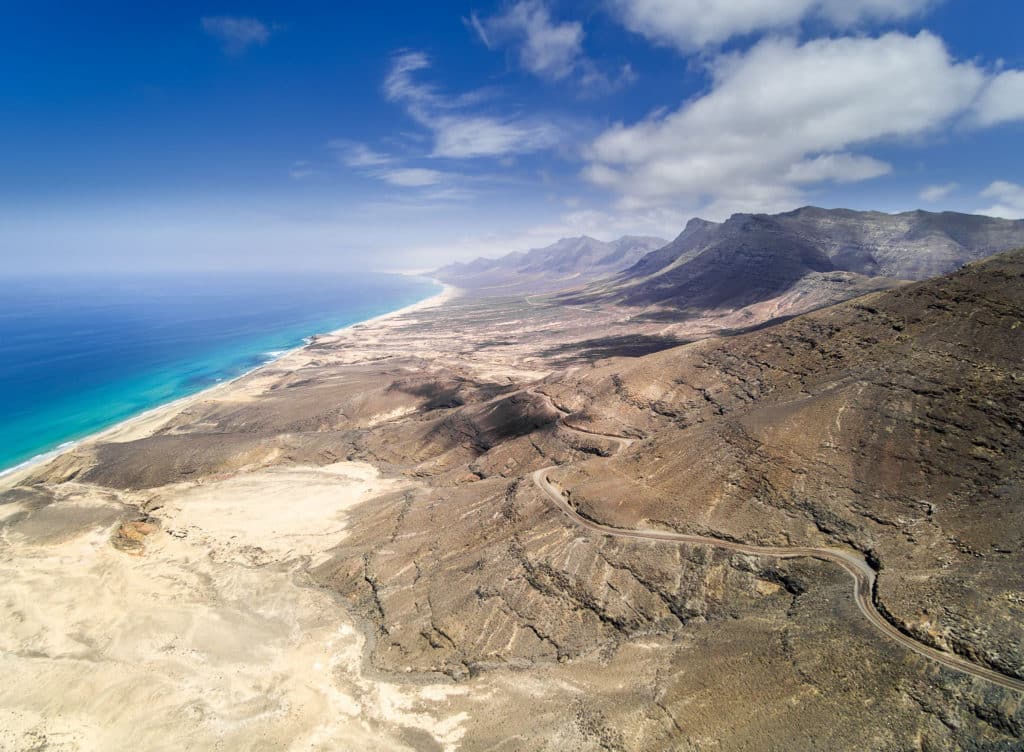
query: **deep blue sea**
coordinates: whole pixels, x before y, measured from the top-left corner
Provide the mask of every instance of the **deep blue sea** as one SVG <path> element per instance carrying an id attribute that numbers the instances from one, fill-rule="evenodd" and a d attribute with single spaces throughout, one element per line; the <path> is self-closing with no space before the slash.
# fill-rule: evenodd
<path id="1" fill-rule="evenodd" d="M 440 290 L 436 283 L 420 278 L 380 274 L 299 276 L 156 276 L 110 279 L 0 279 L 0 472 L 144 411 L 244 373 L 303 343 L 305 338 L 377 316 L 427 298 Z"/>

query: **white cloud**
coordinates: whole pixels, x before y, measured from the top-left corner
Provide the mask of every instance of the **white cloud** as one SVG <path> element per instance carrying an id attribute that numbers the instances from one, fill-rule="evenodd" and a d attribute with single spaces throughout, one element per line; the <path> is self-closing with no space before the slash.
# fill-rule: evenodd
<path id="1" fill-rule="evenodd" d="M 978 210 L 977 213 L 989 216 L 1011 219 L 1024 218 L 1024 186 L 1004 181 L 996 181 L 989 185 L 981 194 L 982 198 L 994 199 L 997 203 L 987 208 Z"/>
<path id="2" fill-rule="evenodd" d="M 656 42 L 671 45 L 688 52 L 709 45 L 719 44 L 735 36 L 741 36 L 760 31 L 776 31 L 793 29 L 806 19 L 822 20 L 842 28 L 848 28 L 867 21 L 899 20 L 914 15 L 932 4 L 932 0 L 727 0 L 611 0 L 612 11 L 626 27 Z"/>
<path id="3" fill-rule="evenodd" d="M 430 67 L 429 57 L 419 52 L 405 52 L 396 56 L 384 85 L 385 95 L 392 101 L 404 104 L 412 118 L 433 132 L 434 144 L 431 156 L 454 158 L 496 157 L 511 154 L 535 152 L 555 146 L 561 139 L 560 129 L 552 123 L 538 119 L 518 117 L 500 117 L 492 115 L 467 112 L 469 108 L 479 104 L 486 98 L 484 92 L 471 92 L 454 97 L 441 94 L 432 86 L 415 80 L 414 73 Z"/>
<path id="4" fill-rule="evenodd" d="M 294 161 L 288 171 L 289 176 L 293 179 L 300 180 L 307 178 L 315 174 L 315 170 L 313 170 L 307 161 Z"/>
<path id="5" fill-rule="evenodd" d="M 451 173 L 425 168 L 400 166 L 393 156 L 379 152 L 363 143 L 346 139 L 335 139 L 328 142 L 328 147 L 334 151 L 339 161 L 346 166 L 356 169 L 365 174 L 395 186 L 411 188 L 425 187 L 435 185 L 450 177 Z"/>
<path id="6" fill-rule="evenodd" d="M 434 156 L 457 158 L 470 158 L 539 151 L 554 145 L 558 139 L 557 131 L 553 127 L 538 123 L 530 124 L 504 121 L 484 116 L 443 116 L 434 120 L 431 126 L 435 132 Z"/>
<path id="7" fill-rule="evenodd" d="M 789 183 L 799 184 L 832 181 L 843 183 L 856 182 L 882 176 L 891 172 L 892 168 L 889 164 L 867 156 L 859 156 L 846 153 L 826 154 L 794 163 L 787 171 L 784 180 Z"/>
<path id="8" fill-rule="evenodd" d="M 420 168 L 400 168 L 386 171 L 380 173 L 379 177 L 390 184 L 403 187 L 423 187 L 437 184 L 445 178 L 445 173 L 436 170 Z"/>
<path id="9" fill-rule="evenodd" d="M 616 72 L 607 72 L 583 52 L 585 34 L 582 24 L 576 21 L 555 22 L 545 0 L 518 0 L 497 16 L 480 18 L 475 12 L 464 22 L 473 30 L 488 49 L 494 50 L 504 46 L 517 48 L 519 65 L 525 70 L 546 81 L 564 81 L 572 77 L 579 95 L 586 96 L 614 91 L 632 83 L 636 77 L 631 65 L 625 63 Z"/>
<path id="10" fill-rule="evenodd" d="M 390 155 L 379 152 L 364 143 L 347 139 L 334 139 L 328 142 L 328 148 L 334 152 L 338 160 L 346 166 L 395 186 L 410 188 L 434 186 L 454 174 L 426 168 L 401 166 L 398 159 Z"/>
<path id="11" fill-rule="evenodd" d="M 425 201 L 462 203 L 474 199 L 477 195 L 474 191 L 461 187 L 446 186 L 424 191 L 421 196 Z"/>
<path id="12" fill-rule="evenodd" d="M 495 45 L 491 40 L 488 34 L 485 26 L 481 21 L 476 12 L 472 12 L 468 19 L 463 19 L 464 23 L 471 27 L 485 46 L 490 50 L 494 49 Z"/>
<path id="13" fill-rule="evenodd" d="M 993 78 L 975 103 L 975 120 L 978 125 L 990 126 L 1017 120 L 1024 120 L 1024 71 L 1013 70 L 1003 72 Z"/>
<path id="14" fill-rule="evenodd" d="M 385 93 L 391 101 L 404 101 L 420 103 L 431 102 L 437 98 L 433 88 L 425 84 L 415 82 L 410 74 L 430 67 L 430 61 L 426 54 L 416 51 L 408 51 L 397 54 L 393 59 L 391 69 L 384 85 Z"/>
<path id="15" fill-rule="evenodd" d="M 390 156 L 377 152 L 365 144 L 345 139 L 334 139 L 328 143 L 328 147 L 334 151 L 341 162 L 347 166 L 356 168 L 381 166 L 390 164 L 394 161 Z"/>
<path id="16" fill-rule="evenodd" d="M 622 207 L 676 206 L 681 202 L 704 206 L 705 215 L 724 215 L 735 209 L 770 211 L 792 208 L 802 202 L 805 187 L 822 181 L 851 182 L 887 173 L 888 164 L 849 151 L 881 139 L 919 138 L 966 114 L 985 83 L 986 75 L 976 64 L 954 62 L 940 39 L 925 32 L 914 37 L 893 33 L 877 38 L 820 39 L 801 45 L 787 39 L 766 39 L 744 53 L 720 56 L 711 63 L 712 90 L 668 114 L 658 114 L 634 125 L 616 125 L 598 137 L 591 146 L 585 175 L 593 182 L 620 193 Z"/>
<path id="17" fill-rule="evenodd" d="M 637 75 L 630 63 L 623 64 L 616 73 L 612 74 L 602 71 L 587 58 L 581 64 L 580 69 L 579 84 L 583 94 L 600 94 L 615 91 L 634 83 L 637 79 Z"/>
<path id="18" fill-rule="evenodd" d="M 486 46 L 491 49 L 498 45 L 510 42 L 519 45 L 519 61 L 523 68 L 540 77 L 559 81 L 572 74 L 582 58 L 583 27 L 577 22 L 555 23 L 546 5 L 540 0 L 521 0 L 512 5 L 501 15 L 485 19 L 472 15 L 470 23 Z"/>
<path id="19" fill-rule="evenodd" d="M 239 55 L 243 53 L 251 46 L 256 44 L 261 45 L 266 43 L 270 38 L 271 30 L 267 25 L 258 19 L 243 17 L 219 16 L 215 17 L 202 17 L 201 24 L 203 31 L 221 41 L 226 52 L 231 55 Z"/>
<path id="20" fill-rule="evenodd" d="M 936 203 L 941 201 L 951 194 L 959 185 L 955 182 L 951 182 L 946 184 L 928 186 L 920 192 L 919 197 L 923 200 L 929 203 Z"/>

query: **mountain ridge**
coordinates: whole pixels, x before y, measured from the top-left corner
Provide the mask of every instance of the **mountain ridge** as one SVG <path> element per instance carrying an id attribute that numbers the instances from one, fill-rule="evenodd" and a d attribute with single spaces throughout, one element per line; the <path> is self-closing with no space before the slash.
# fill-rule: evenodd
<path id="1" fill-rule="evenodd" d="M 495 293 L 506 294 L 517 292 L 546 292 L 578 286 L 615 273 L 629 267 L 648 253 L 665 244 L 664 239 L 647 236 L 629 235 L 607 242 L 586 235 L 564 238 L 548 246 L 510 253 L 497 258 L 481 257 L 468 262 L 458 262 L 444 266 L 432 272 L 431 276 L 460 288 L 483 294 Z"/>
<path id="2" fill-rule="evenodd" d="M 809 206 L 779 214 L 738 213 L 720 223 L 696 218 L 671 242 L 614 275 L 563 297 L 568 303 L 615 303 L 639 307 L 655 306 L 676 309 L 737 309 L 781 296 L 802 281 L 813 280 L 813 274 L 849 273 L 850 294 L 827 300 L 835 303 L 873 289 L 883 289 L 901 281 L 915 281 L 946 274 L 973 260 L 1024 245 L 1024 220 L 1009 220 L 952 212 L 935 213 L 918 210 L 896 214 Z"/>

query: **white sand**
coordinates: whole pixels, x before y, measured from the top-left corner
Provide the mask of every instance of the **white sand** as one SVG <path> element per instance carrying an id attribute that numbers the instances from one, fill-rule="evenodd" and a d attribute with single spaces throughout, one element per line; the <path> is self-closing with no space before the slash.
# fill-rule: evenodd
<path id="1" fill-rule="evenodd" d="M 402 489 L 399 481 L 381 479 L 374 466 L 356 462 L 341 462 L 318 468 L 284 466 L 239 475 L 222 481 L 195 486 L 171 487 L 166 495 L 167 503 L 157 511 L 167 529 L 178 535 L 198 536 L 216 557 L 221 552 L 245 552 L 249 561 L 282 561 L 311 556 L 314 567 L 326 551 L 342 540 L 347 524 L 346 511 L 372 497 Z"/>
<path id="2" fill-rule="evenodd" d="M 31 525 L 32 517 L 7 529 L 0 547 L 0 750 L 174 750 L 191 749 L 386 750 L 410 748 L 401 727 L 421 729 L 448 750 L 456 747 L 466 716 L 448 711 L 449 697 L 466 691 L 449 684 L 398 686 L 362 675 L 363 638 L 340 606 L 325 591 L 303 586 L 302 562 L 319 557 L 345 535 L 346 509 L 401 487 L 362 463 L 341 463 L 323 468 L 272 469 L 206 484 L 161 489 L 169 501 L 159 512 L 165 527 L 148 537 L 141 557 L 116 550 L 109 541 L 125 508 L 114 494 L 66 483 L 68 497 L 35 513 L 49 516 L 45 526 Z M 39 529 L 62 529 L 60 514 L 74 522 L 91 515 L 93 526 L 67 525 L 71 537 L 36 536 Z M 26 509 L 20 502 L 0 507 L 9 522 Z"/>
<path id="3" fill-rule="evenodd" d="M 468 690 L 449 684 L 394 684 L 362 674 L 364 637 L 329 592 L 307 585 L 306 568 L 322 561 L 347 534 L 348 510 L 385 494 L 403 492 L 407 480 L 383 478 L 366 463 L 342 462 L 324 467 L 275 467 L 199 483 L 180 483 L 137 494 L 115 492 L 83 484 L 62 483 L 58 502 L 34 511 L 23 501 L 0 506 L 0 653 L 0 750 L 378 750 L 411 749 L 428 734 L 445 750 L 456 749 L 468 717 L 450 706 Z M 150 435 L 195 399 L 250 400 L 262 392 L 267 383 L 259 368 L 242 381 L 229 382 L 130 419 L 81 442 L 127 441 Z M 146 501 L 162 524 L 134 555 L 114 548 L 111 536 Z M 448 287 L 439 295 L 372 321 L 377 329 L 399 315 L 442 304 L 455 293 Z M 317 356 L 303 348 L 281 355 L 272 368 L 292 368 Z M 27 467 L 0 479 L 1 488 L 12 488 L 31 468 Z"/>

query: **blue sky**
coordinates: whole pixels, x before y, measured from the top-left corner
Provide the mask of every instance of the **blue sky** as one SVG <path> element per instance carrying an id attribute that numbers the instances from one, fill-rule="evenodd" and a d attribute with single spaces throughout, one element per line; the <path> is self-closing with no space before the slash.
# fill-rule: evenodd
<path id="1" fill-rule="evenodd" d="M 163 9 L 135 3 L 32 3 L 6 12 L 0 43 L 0 249 L 6 271 L 225 268 L 425 268 L 446 260 L 532 247 L 582 233 L 608 239 L 627 233 L 675 236 L 691 215 L 720 220 L 735 211 L 780 211 L 807 204 L 897 211 L 920 207 L 1024 216 L 1024 44 L 1024 3 L 923 0 L 515 0 L 510 2 L 276 3 L 178 3 Z"/>

